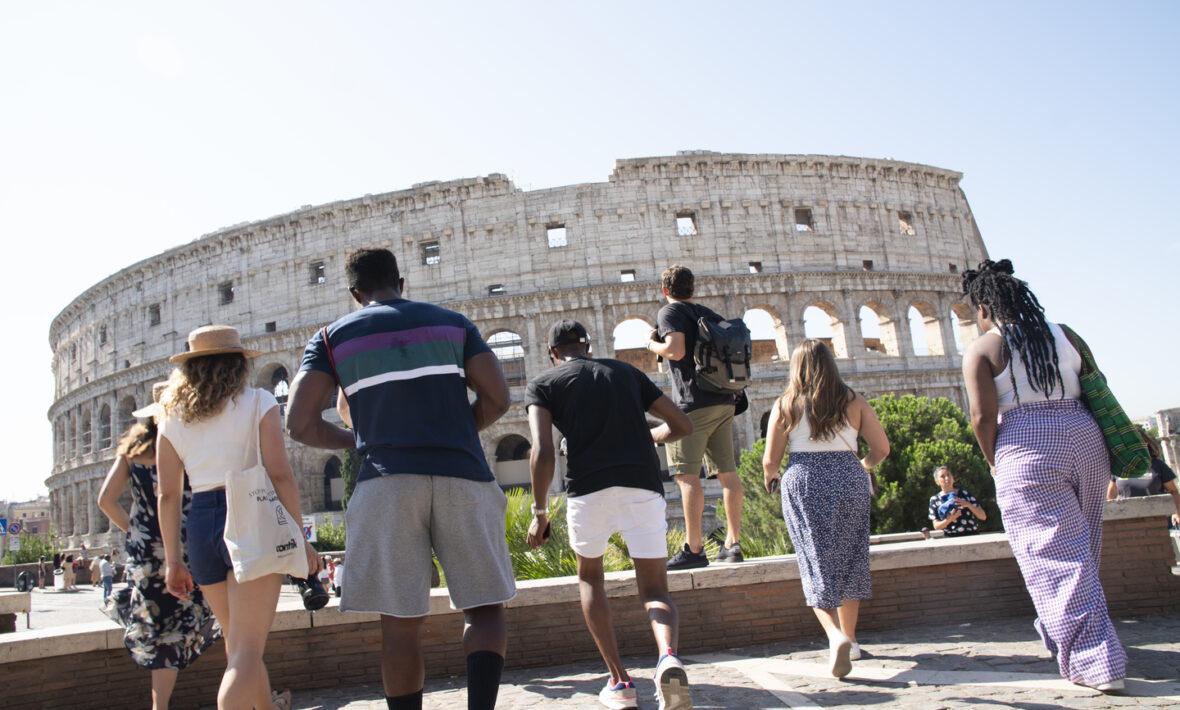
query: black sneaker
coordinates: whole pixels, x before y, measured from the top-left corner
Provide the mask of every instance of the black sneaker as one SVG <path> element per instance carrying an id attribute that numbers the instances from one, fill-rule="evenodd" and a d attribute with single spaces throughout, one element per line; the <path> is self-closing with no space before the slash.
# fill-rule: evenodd
<path id="1" fill-rule="evenodd" d="M 695 553 L 690 550 L 689 545 L 685 543 L 683 549 L 677 552 L 667 563 L 667 569 L 675 570 L 701 568 L 708 566 L 709 562 L 703 547 L 700 552 Z"/>
<path id="2" fill-rule="evenodd" d="M 736 543 L 727 549 L 723 544 L 721 547 L 716 558 L 717 563 L 739 563 L 745 561 L 740 547 L 740 543 Z"/>

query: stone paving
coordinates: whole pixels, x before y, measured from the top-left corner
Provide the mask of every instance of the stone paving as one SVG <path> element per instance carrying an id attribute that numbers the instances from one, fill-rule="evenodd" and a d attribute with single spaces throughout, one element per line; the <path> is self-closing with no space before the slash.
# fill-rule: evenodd
<path id="1" fill-rule="evenodd" d="M 930 710 L 961 708 L 1016 708 L 1042 710 L 1061 707 L 1094 710 L 1121 707 L 1180 708 L 1180 615 L 1115 620 L 1129 656 L 1129 682 L 1123 695 L 1105 695 L 1068 683 L 1058 676 L 1056 663 L 1042 647 L 1029 619 L 1009 619 L 962 625 L 944 621 L 934 611 L 928 628 L 860 634 L 865 657 L 854 665 L 853 673 L 841 682 L 828 676 L 826 668 L 827 651 L 818 638 L 734 649 L 717 653 L 684 653 L 696 709 L 843 708 Z M 598 709 L 596 695 L 606 678 L 598 661 L 559 666 L 506 671 L 498 705 L 503 710 L 530 708 Z M 385 710 L 380 686 L 368 685 L 296 693 L 294 707 L 306 710 Z M 424 707 L 430 710 L 449 710 L 467 707 L 462 678 L 427 681 Z M 654 709 L 653 657 L 626 659 L 639 689 L 641 707 Z"/>

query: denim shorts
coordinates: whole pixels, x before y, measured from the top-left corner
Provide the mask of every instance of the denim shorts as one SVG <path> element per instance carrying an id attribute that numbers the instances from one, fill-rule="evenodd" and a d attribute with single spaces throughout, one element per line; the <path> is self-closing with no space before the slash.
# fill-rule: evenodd
<path id="1" fill-rule="evenodd" d="M 192 497 L 186 525 L 187 551 L 190 571 L 195 583 L 199 585 L 209 585 L 225 582 L 232 569 L 232 563 L 223 537 L 226 517 L 226 497 L 224 488 L 194 493 Z"/>

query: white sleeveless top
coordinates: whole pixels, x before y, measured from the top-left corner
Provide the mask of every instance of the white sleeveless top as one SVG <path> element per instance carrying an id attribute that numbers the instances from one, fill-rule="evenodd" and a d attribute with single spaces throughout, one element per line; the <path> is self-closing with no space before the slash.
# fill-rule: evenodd
<path id="1" fill-rule="evenodd" d="M 810 425 L 808 417 L 804 416 L 789 433 L 789 452 L 793 453 L 804 452 L 818 452 L 851 451 L 853 455 L 857 453 L 857 430 L 847 424 L 838 429 L 830 440 L 812 440 Z"/>
<path id="2" fill-rule="evenodd" d="M 1061 385 L 1056 385 L 1050 394 L 1032 388 L 1029 382 L 1028 373 L 1020 356 L 1013 348 L 1010 355 L 1009 363 L 1001 373 L 994 378 L 998 399 L 1000 414 L 1017 407 L 1017 393 L 1021 404 L 1062 399 Z M 1064 391 L 1064 399 L 1080 399 L 1082 395 L 1079 377 L 1082 366 L 1081 356 L 1069 341 L 1061 327 L 1055 323 L 1048 323 L 1049 327 L 1054 336 L 1059 368 Z M 1002 337 L 998 329 L 992 328 L 984 335 L 993 334 Z M 1013 374 L 1016 385 L 1013 389 Z"/>
<path id="3" fill-rule="evenodd" d="M 243 470 L 245 466 L 253 466 L 256 460 L 252 452 L 247 462 L 247 448 L 254 449 L 257 432 L 257 423 L 255 419 L 255 407 L 258 400 L 258 420 L 278 404 L 275 397 L 265 390 L 247 387 L 243 392 L 228 401 L 221 412 L 209 419 L 193 423 L 183 423 L 178 413 L 173 412 L 159 422 L 159 430 L 174 447 L 183 463 L 193 493 L 224 488 L 228 472 Z"/>

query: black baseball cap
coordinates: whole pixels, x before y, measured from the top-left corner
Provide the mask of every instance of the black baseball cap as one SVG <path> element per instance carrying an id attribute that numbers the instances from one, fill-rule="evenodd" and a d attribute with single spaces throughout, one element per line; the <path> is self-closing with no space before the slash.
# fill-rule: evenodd
<path id="1" fill-rule="evenodd" d="M 579 322 L 569 319 L 562 319 L 553 325 L 549 330 L 549 347 L 556 347 L 562 345 L 576 343 L 589 343 L 590 339 L 585 328 Z"/>

